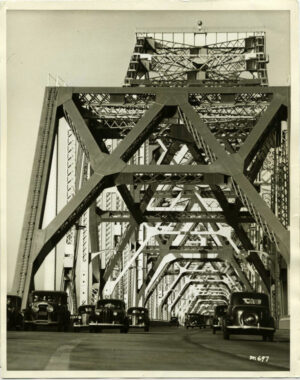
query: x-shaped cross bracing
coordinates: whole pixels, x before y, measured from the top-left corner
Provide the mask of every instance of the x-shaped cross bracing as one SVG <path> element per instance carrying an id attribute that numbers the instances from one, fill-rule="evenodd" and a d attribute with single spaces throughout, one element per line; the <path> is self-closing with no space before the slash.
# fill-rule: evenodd
<path id="1" fill-rule="evenodd" d="M 288 96 L 285 88 L 240 87 L 234 88 L 200 88 L 103 88 L 99 89 L 71 88 L 47 89 L 43 109 L 25 217 L 20 246 L 14 286 L 15 292 L 23 297 L 23 306 L 25 306 L 34 275 L 47 255 L 105 188 L 113 186 L 121 186 L 133 180 L 140 180 L 143 175 L 157 175 L 160 179 L 184 178 L 187 174 L 197 183 L 214 183 L 216 176 L 224 182 L 229 176 L 237 195 L 275 243 L 284 259 L 289 263 L 289 234 L 262 199 L 246 176 L 245 171 L 272 127 L 274 120 L 282 119 L 282 109 L 288 106 Z M 238 153 L 228 154 L 188 101 L 189 93 L 254 93 L 257 92 L 267 92 L 273 95 L 271 103 L 259 119 Z M 91 131 L 86 123 L 73 99 L 73 94 L 93 92 L 124 94 L 131 93 L 138 94 L 145 93 L 155 95 L 156 99 L 153 103 L 111 154 L 104 153 L 100 148 L 101 142 L 95 140 Z M 71 126 L 94 172 L 70 201 L 45 228 L 41 228 L 53 149 L 58 122 L 64 111 L 70 121 Z M 179 107 L 188 122 L 187 128 L 199 148 L 199 142 L 211 152 L 210 158 L 214 161 L 207 165 L 153 165 L 133 165 L 126 164 L 137 150 L 155 130 L 157 126 L 165 117 L 169 117 L 170 111 L 174 112 L 174 107 Z M 143 221 L 143 212 L 136 207 L 130 196 L 123 187 L 129 208 L 137 225 Z M 114 263 L 120 258 L 121 252 L 118 252 Z"/>

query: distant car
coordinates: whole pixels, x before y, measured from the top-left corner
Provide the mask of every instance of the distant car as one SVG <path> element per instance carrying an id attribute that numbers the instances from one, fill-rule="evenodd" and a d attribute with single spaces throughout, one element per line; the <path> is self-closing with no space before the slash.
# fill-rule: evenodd
<path id="1" fill-rule="evenodd" d="M 150 322 L 148 310 L 147 308 L 139 307 L 132 307 L 128 309 L 127 313 L 129 321 L 129 327 L 132 328 L 142 328 L 145 330 L 144 331 L 148 332 L 150 327 Z"/>
<path id="2" fill-rule="evenodd" d="M 178 317 L 174 316 L 172 316 L 169 322 L 170 325 L 173 326 L 179 327 L 179 322 Z"/>
<path id="3" fill-rule="evenodd" d="M 70 323 L 70 313 L 68 309 L 67 298 L 67 293 L 60 291 L 32 291 L 29 296 L 28 305 L 24 312 L 24 329 L 36 329 L 37 326 L 56 326 L 59 331 L 64 330 L 64 331 L 68 330 Z"/>
<path id="4" fill-rule="evenodd" d="M 21 304 L 22 300 L 20 296 L 14 295 L 7 295 L 7 328 L 8 330 L 13 329 L 22 329 L 23 325 L 23 316 L 21 312 Z"/>
<path id="5" fill-rule="evenodd" d="M 205 328 L 206 326 L 205 316 L 197 313 L 187 313 L 185 317 L 185 326 L 187 329 L 191 327 L 192 328 L 197 327 L 201 328 Z"/>
<path id="6" fill-rule="evenodd" d="M 227 305 L 217 305 L 215 308 L 214 313 L 212 325 L 212 330 L 213 334 L 215 334 L 217 330 L 221 330 L 222 328 L 222 319 L 225 314 L 227 309 Z"/>
<path id="7" fill-rule="evenodd" d="M 95 309 L 95 305 L 80 305 L 78 309 L 77 316 L 76 314 L 73 318 L 73 328 L 74 332 L 78 332 L 83 328 L 88 328 L 89 326 L 90 318 L 93 313 L 94 315 Z"/>
<path id="8" fill-rule="evenodd" d="M 100 331 L 107 328 L 119 328 L 121 333 L 127 333 L 129 329 L 129 322 L 128 318 L 126 314 L 126 309 L 124 301 L 117 299 L 104 299 L 98 301 L 94 312 L 90 317 L 89 328 L 90 332 Z"/>
<path id="9" fill-rule="evenodd" d="M 231 334 L 261 335 L 264 341 L 268 339 L 272 342 L 275 329 L 275 322 L 270 312 L 268 295 L 263 293 L 249 292 L 236 292 L 231 295 L 227 311 L 223 319 L 223 333 L 224 339 L 229 339 Z"/>

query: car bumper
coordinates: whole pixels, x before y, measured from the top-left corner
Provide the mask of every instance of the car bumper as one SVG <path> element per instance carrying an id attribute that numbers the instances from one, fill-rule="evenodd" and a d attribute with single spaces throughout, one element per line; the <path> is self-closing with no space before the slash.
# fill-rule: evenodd
<path id="1" fill-rule="evenodd" d="M 36 320 L 34 321 L 24 321 L 24 324 L 35 325 L 58 325 L 58 322 L 56 321 L 48 321 L 40 320 Z"/>
<path id="2" fill-rule="evenodd" d="M 108 327 L 113 327 L 111 328 L 117 327 L 115 328 L 120 327 L 124 327 L 124 324 L 114 323 L 108 323 L 94 322 L 90 322 L 89 325 L 90 326 Z"/>
<path id="3" fill-rule="evenodd" d="M 230 331 L 230 333 L 237 334 L 258 334 L 269 333 L 273 333 L 275 332 L 275 328 L 271 327 L 266 327 L 250 326 L 233 325 L 229 326 L 226 326 L 226 329 Z"/>
<path id="4" fill-rule="evenodd" d="M 147 326 L 145 323 L 141 323 L 143 324 L 130 324 L 129 327 L 134 328 L 143 328 Z"/>
<path id="5" fill-rule="evenodd" d="M 90 324 L 85 324 L 73 323 L 73 327 L 80 328 L 88 327 L 89 325 Z"/>
<path id="6" fill-rule="evenodd" d="M 215 329 L 221 329 L 221 325 L 213 325 L 211 326 Z"/>

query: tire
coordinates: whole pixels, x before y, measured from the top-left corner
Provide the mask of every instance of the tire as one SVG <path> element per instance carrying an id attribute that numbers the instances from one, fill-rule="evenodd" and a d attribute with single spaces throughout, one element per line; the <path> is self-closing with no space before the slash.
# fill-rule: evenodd
<path id="1" fill-rule="evenodd" d="M 216 331 L 214 327 L 212 330 L 213 335 L 214 334 L 216 334 Z"/>
<path id="2" fill-rule="evenodd" d="M 268 338 L 270 342 L 273 342 L 274 338 L 274 334 L 272 333 L 273 334 L 269 334 Z"/>
<path id="3" fill-rule="evenodd" d="M 267 335 L 263 335 L 262 338 L 262 339 L 264 342 L 267 341 L 268 336 Z"/>
<path id="4" fill-rule="evenodd" d="M 80 328 L 76 327 L 73 327 L 73 332 L 78 333 L 80 332 Z"/>
<path id="5" fill-rule="evenodd" d="M 149 326 L 145 326 L 144 329 L 145 332 L 149 332 Z"/>
<path id="6" fill-rule="evenodd" d="M 96 333 L 95 328 L 94 326 L 90 326 L 89 329 L 89 333 L 94 333 L 95 331 Z"/>
<path id="7" fill-rule="evenodd" d="M 230 335 L 227 328 L 225 327 L 224 326 L 223 332 L 223 336 L 224 340 L 229 340 L 230 339 Z"/>

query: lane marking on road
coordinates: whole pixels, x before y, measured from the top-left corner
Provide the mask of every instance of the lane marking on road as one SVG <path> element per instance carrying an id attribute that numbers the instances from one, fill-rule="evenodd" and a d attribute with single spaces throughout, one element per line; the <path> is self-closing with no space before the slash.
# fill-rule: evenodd
<path id="1" fill-rule="evenodd" d="M 71 343 L 64 345 L 60 346 L 51 356 L 47 364 L 44 369 L 47 370 L 69 370 L 70 358 L 71 353 L 76 346 L 82 342 L 82 339 L 76 339 L 71 341 L 69 342 Z"/>

